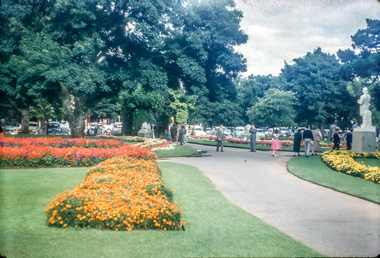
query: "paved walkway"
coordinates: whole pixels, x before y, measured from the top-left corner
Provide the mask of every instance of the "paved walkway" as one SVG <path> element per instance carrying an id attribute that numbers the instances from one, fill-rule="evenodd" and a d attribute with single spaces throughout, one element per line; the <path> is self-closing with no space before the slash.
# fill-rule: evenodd
<path id="1" fill-rule="evenodd" d="M 188 146 L 201 150 L 209 151 L 205 157 L 177 158 L 166 159 L 173 162 L 192 165 L 200 169 L 222 194 L 231 201 L 264 221 L 303 243 L 313 249 L 327 256 L 346 256 L 351 257 L 366 256 L 372 257 L 380 254 L 380 205 L 376 204 L 322 187 L 297 178 L 287 171 L 286 165 L 290 157 L 290 153 L 280 152 L 278 157 L 272 157 L 271 152 L 265 151 L 250 152 L 246 149 L 225 148 L 223 153 L 215 151 L 215 147 L 189 144 Z"/>

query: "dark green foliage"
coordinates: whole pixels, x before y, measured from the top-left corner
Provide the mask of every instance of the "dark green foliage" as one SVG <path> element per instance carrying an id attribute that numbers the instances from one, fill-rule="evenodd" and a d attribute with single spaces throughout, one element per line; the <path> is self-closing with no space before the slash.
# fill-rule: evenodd
<path id="1" fill-rule="evenodd" d="M 341 117 L 349 117 L 354 105 L 354 100 L 349 94 L 346 87 L 346 82 L 340 78 L 340 64 L 334 55 L 326 54 L 319 48 L 312 53 L 308 52 L 306 56 L 295 59 L 293 65 L 286 64 L 280 76 L 282 82 L 285 90 L 293 91 L 297 99 L 295 123 L 315 123 L 320 124 L 323 130 L 325 124 L 334 122 L 334 114 L 336 113 Z"/>

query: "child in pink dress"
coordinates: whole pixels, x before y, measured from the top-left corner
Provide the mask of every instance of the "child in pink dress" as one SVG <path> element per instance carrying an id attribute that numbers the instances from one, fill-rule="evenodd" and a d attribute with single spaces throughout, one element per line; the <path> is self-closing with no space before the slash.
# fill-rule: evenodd
<path id="1" fill-rule="evenodd" d="M 277 156 L 277 150 L 280 150 L 281 149 L 281 145 L 279 141 L 279 136 L 278 131 L 279 130 L 275 129 L 273 134 L 272 137 L 271 149 L 273 150 L 272 156 Z"/>

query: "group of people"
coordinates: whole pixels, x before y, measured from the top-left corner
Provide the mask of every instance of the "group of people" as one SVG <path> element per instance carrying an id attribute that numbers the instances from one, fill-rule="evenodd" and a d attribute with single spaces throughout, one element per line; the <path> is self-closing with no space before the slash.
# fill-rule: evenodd
<path id="1" fill-rule="evenodd" d="M 176 141 L 180 142 L 180 145 L 186 146 L 184 145 L 188 142 L 187 137 L 187 130 L 185 126 L 183 124 L 179 130 L 179 132 L 176 124 L 173 124 L 170 128 L 169 130 L 165 130 L 163 135 L 165 140 L 176 142 Z M 177 137 L 177 130 L 178 131 L 178 140 Z"/>

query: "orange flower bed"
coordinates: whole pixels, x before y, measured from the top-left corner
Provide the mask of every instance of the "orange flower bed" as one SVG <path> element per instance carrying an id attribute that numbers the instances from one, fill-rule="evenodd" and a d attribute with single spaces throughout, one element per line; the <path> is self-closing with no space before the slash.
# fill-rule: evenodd
<path id="1" fill-rule="evenodd" d="M 72 191 L 67 191 L 58 195 L 56 199 L 51 202 L 46 209 L 48 222 L 50 226 L 61 227 L 75 227 L 104 228 L 114 230 L 151 229 L 174 230 L 178 230 L 182 229 L 185 222 L 181 221 L 181 212 L 177 202 L 172 203 L 172 191 L 168 190 L 164 184 L 161 175 L 158 163 L 153 160 L 143 160 L 133 159 L 126 157 L 116 157 L 102 162 L 98 165 L 93 167 L 88 171 L 84 181 L 80 184 Z"/>

